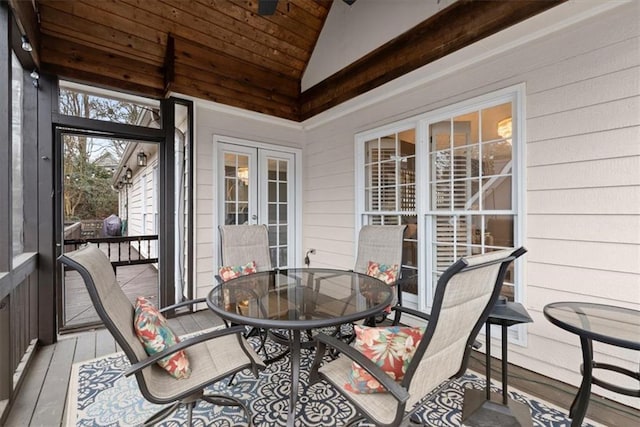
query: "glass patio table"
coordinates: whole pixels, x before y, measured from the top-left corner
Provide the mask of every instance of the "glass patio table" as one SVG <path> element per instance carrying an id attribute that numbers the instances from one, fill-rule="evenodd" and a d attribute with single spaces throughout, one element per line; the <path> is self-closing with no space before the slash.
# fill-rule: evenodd
<path id="1" fill-rule="evenodd" d="M 569 416 L 572 420 L 572 427 L 581 425 L 587 410 L 592 383 L 609 390 L 626 395 L 640 397 L 640 389 L 630 389 L 598 379 L 593 376 L 593 369 L 601 369 L 615 372 L 636 379 L 640 379 L 640 372 L 634 372 L 619 366 L 593 361 L 593 340 L 619 347 L 635 350 L 640 350 L 640 311 L 616 306 L 583 302 L 557 302 L 546 305 L 543 310 L 545 317 L 555 325 L 579 336 L 582 349 L 583 363 L 581 367 L 583 378 L 577 394 L 570 408 Z"/>
<path id="2" fill-rule="evenodd" d="M 287 418 L 287 426 L 294 425 L 299 386 L 300 372 L 301 332 L 319 328 L 339 326 L 380 314 L 392 301 L 393 289 L 382 281 L 367 275 L 350 271 L 327 269 L 304 268 L 261 272 L 232 279 L 214 288 L 207 296 L 207 304 L 210 309 L 224 319 L 232 323 L 246 325 L 265 329 L 288 330 L 287 342 L 290 350 L 291 382 L 290 398 Z"/>

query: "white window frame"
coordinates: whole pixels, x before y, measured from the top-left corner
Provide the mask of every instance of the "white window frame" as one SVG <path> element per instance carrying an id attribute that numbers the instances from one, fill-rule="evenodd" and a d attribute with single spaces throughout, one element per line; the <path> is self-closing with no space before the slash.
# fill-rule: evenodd
<path id="1" fill-rule="evenodd" d="M 365 142 L 369 140 L 416 127 L 416 209 L 419 233 L 418 240 L 418 298 L 405 298 L 404 303 L 409 306 L 428 313 L 433 302 L 433 290 L 435 285 L 428 281 L 427 272 L 431 273 L 431 256 L 426 256 L 430 250 L 429 239 L 430 227 L 428 221 L 429 213 L 429 198 L 426 192 L 430 170 L 428 139 L 430 124 L 471 111 L 511 102 L 513 114 L 512 147 L 513 152 L 512 191 L 512 208 L 514 219 L 514 247 L 523 246 L 525 242 L 526 176 L 525 157 L 526 153 L 525 134 L 525 85 L 522 83 L 428 112 L 377 128 L 359 133 L 355 135 L 355 172 L 356 204 L 354 242 L 357 242 L 358 231 L 365 223 L 365 217 L 373 213 L 365 210 Z M 516 262 L 514 281 L 514 300 L 523 304 L 526 300 L 526 287 L 524 270 L 525 264 L 521 257 Z M 523 346 L 527 346 L 526 325 L 520 324 L 509 328 L 509 341 Z M 396 212 L 380 212 L 375 214 L 396 214 Z"/>
<path id="2" fill-rule="evenodd" d="M 354 242 L 358 242 L 358 237 L 359 231 L 362 226 L 367 225 L 367 218 L 373 215 L 406 216 L 412 213 L 411 211 L 372 211 L 366 210 L 366 200 L 365 195 L 366 181 L 365 170 L 366 150 L 365 143 L 371 140 L 410 130 L 415 130 L 416 136 L 416 151 L 415 155 L 416 169 L 418 169 L 418 159 L 421 154 L 419 151 L 420 148 L 418 130 L 419 121 L 415 117 L 385 126 L 361 133 L 356 135 L 355 152 L 356 166 L 355 170 L 356 198 L 356 214 L 354 234 Z M 416 204 L 416 209 L 415 213 L 418 219 L 420 218 L 418 205 L 422 189 L 421 182 L 416 170 L 415 184 Z M 411 294 L 403 294 L 403 303 L 410 306 L 417 306 L 418 302 L 416 296 Z M 420 253 L 421 255 L 420 240 L 418 242 L 418 269 L 420 269 Z M 420 282 L 418 286 L 420 289 Z"/>

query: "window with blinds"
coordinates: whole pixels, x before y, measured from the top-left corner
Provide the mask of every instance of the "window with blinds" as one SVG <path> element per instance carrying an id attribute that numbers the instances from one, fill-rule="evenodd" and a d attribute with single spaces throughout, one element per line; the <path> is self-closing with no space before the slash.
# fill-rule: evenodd
<path id="1" fill-rule="evenodd" d="M 514 246 L 514 220 L 516 211 L 512 194 L 513 162 L 511 131 L 512 102 L 472 111 L 430 124 L 428 139 L 428 151 L 430 171 L 428 184 L 430 201 L 428 215 L 432 289 L 441 273 L 456 260 L 461 257 Z M 513 286 L 507 283 L 502 292 L 513 301 Z M 509 272 L 507 281 L 513 282 L 513 272 Z"/>
<path id="2" fill-rule="evenodd" d="M 408 129 L 365 141 L 364 188 L 365 197 L 364 210 L 362 214 L 364 224 L 385 225 L 407 224 L 403 246 L 403 277 L 407 279 L 408 283 L 403 289 L 410 293 L 417 294 L 417 282 L 418 264 L 417 253 L 416 188 L 416 170 L 415 129 Z"/>

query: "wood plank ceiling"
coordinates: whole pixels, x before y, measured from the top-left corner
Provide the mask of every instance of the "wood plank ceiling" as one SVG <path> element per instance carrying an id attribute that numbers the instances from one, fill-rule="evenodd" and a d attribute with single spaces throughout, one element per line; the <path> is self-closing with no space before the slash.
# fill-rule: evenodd
<path id="1" fill-rule="evenodd" d="M 565 1 L 561 0 L 480 1 L 460 0 L 303 93 L 299 90 L 301 79 L 326 19 L 333 0 L 280 0 L 273 15 L 258 15 L 258 0 L 36 0 L 32 1 L 8 0 L 22 28 L 36 49 L 32 57 L 41 70 L 72 80 L 154 97 L 164 97 L 171 91 L 291 120 L 302 121 L 452 52 Z"/>

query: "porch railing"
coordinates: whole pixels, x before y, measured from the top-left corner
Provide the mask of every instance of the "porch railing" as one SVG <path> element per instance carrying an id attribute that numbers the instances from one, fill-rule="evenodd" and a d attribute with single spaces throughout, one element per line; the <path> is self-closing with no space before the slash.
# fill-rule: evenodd
<path id="1" fill-rule="evenodd" d="M 24 253 L 14 258 L 15 268 L 11 273 L 12 287 L 0 286 L 0 423 L 10 400 L 21 383 L 37 342 L 38 332 L 37 318 L 38 314 L 38 288 L 36 267 L 38 255 L 34 253 Z M 4 281 L 0 278 L 0 284 Z"/>
<path id="2" fill-rule="evenodd" d="M 106 237 L 98 238 L 64 239 L 64 244 L 65 252 L 72 251 L 87 243 L 94 243 L 100 248 L 106 249 L 106 253 L 109 258 L 114 269 L 121 266 L 158 263 L 157 252 L 158 235 L 141 235 L 139 236 Z M 146 257 L 142 256 L 146 253 Z"/>

